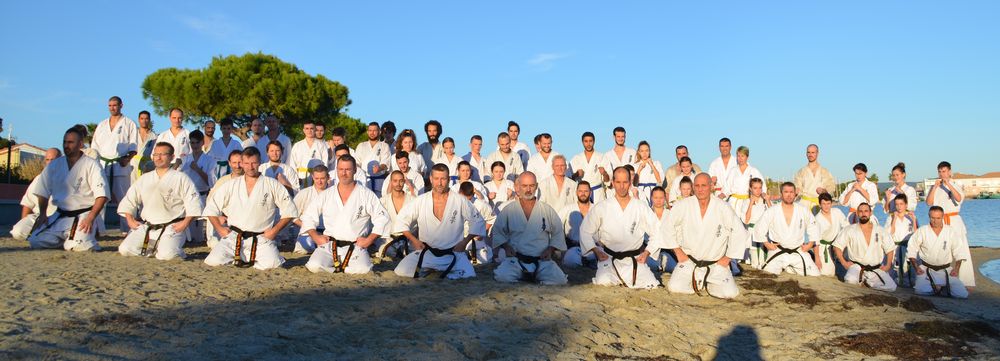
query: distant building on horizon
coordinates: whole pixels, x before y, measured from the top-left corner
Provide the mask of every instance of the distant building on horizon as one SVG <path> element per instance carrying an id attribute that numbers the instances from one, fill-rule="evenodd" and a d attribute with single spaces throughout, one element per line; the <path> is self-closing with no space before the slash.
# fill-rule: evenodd
<path id="1" fill-rule="evenodd" d="M 1000 193 L 1000 172 L 990 172 L 982 175 L 977 175 L 958 173 L 953 174 L 953 178 L 959 182 L 964 186 L 965 197 L 977 197 L 981 194 L 996 194 Z M 927 178 L 916 186 L 917 190 L 922 196 L 926 196 L 926 190 L 934 185 L 938 178 Z"/>

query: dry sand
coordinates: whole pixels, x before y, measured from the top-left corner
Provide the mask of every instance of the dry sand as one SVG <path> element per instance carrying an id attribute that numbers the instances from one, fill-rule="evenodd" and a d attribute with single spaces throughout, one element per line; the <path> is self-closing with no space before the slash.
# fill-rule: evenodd
<path id="1" fill-rule="evenodd" d="M 1000 329 L 1000 286 L 979 275 L 979 287 L 969 300 L 930 298 L 912 300 L 912 289 L 900 289 L 892 295 L 852 286 L 827 278 L 808 278 L 786 275 L 774 278 L 756 272 L 738 278 L 742 294 L 735 300 L 669 294 L 665 289 L 633 290 L 589 285 L 593 270 L 571 270 L 569 287 L 499 284 L 493 281 L 489 267 L 479 266 L 476 279 L 457 281 L 399 278 L 392 273 L 393 262 L 376 265 L 373 275 L 311 274 L 303 266 L 308 257 L 286 253 L 286 268 L 266 272 L 229 267 L 211 268 L 201 263 L 209 249 L 201 247 L 190 248 L 188 260 L 171 262 L 118 255 L 115 251 L 121 237 L 103 237 L 104 252 L 79 254 L 56 250 L 28 250 L 25 243 L 6 238 L 0 239 L 0 272 L 2 279 L 0 322 L 0 359 L 534 359 L 741 359 L 887 359 L 938 356 L 983 359 L 1000 359 L 1000 340 L 991 328 Z M 872 356 L 844 349 L 843 344 L 853 344 L 863 351 L 870 340 L 893 341 L 895 351 Z M 979 262 L 1000 258 L 1000 250 L 978 248 L 972 253 Z M 930 334 L 949 330 L 966 337 L 934 339 Z M 917 354 L 905 354 L 900 342 L 918 342 Z M 958 329 L 954 321 L 979 321 Z"/>

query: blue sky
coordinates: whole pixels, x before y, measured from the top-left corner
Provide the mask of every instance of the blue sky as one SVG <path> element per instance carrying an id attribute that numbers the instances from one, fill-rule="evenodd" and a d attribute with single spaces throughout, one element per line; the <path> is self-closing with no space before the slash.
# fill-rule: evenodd
<path id="1" fill-rule="evenodd" d="M 604 2 L 280 2 L 48 2 L 3 2 L 0 16 L 0 115 L 20 142 L 57 147 L 64 129 L 77 122 L 95 122 L 107 116 L 106 99 L 113 94 L 123 97 L 129 118 L 148 107 L 139 88 L 145 76 L 162 67 L 201 68 L 215 56 L 260 51 L 278 56 L 312 74 L 323 74 L 350 87 L 352 103 L 348 113 L 365 121 L 394 120 L 399 126 L 419 129 L 428 118 L 441 120 L 464 154 L 470 134 L 493 139 L 509 119 L 521 122 L 524 142 L 539 132 L 550 132 L 560 153 L 579 153 L 579 135 L 587 129 L 597 133 L 599 150 L 611 147 L 611 129 L 618 124 L 628 128 L 630 147 L 643 139 L 652 142 L 654 157 L 670 164 L 676 144 L 688 144 L 696 162 L 706 167 L 717 154 L 716 142 L 723 135 L 751 148 L 751 161 L 768 177 L 787 179 L 804 163 L 804 146 L 810 142 L 822 145 L 821 161 L 841 180 L 847 180 L 853 163 L 863 161 L 884 179 L 894 162 L 906 161 L 911 181 L 934 175 L 934 164 L 950 159 L 958 171 L 976 174 L 999 170 L 997 136 L 1000 132 L 1000 1 L 859 1 L 821 2 L 786 1 L 634 2 L 615 4 Z M 164 117 L 154 116 L 158 133 L 168 125 Z"/>

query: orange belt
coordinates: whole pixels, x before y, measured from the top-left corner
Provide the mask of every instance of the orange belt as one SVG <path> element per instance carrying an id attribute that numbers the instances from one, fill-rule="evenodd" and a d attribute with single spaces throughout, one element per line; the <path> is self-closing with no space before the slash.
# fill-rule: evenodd
<path id="1" fill-rule="evenodd" d="M 950 213 L 945 213 L 944 216 L 944 223 L 948 225 L 951 225 L 951 217 L 955 216 L 959 216 L 959 212 L 954 212 Z"/>
<path id="2" fill-rule="evenodd" d="M 857 209 L 853 208 L 849 208 L 849 213 L 856 213 L 857 211 Z"/>

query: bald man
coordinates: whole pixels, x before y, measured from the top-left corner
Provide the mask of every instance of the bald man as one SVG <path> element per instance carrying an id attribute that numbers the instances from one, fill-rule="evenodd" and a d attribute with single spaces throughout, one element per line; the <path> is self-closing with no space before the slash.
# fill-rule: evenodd
<path id="1" fill-rule="evenodd" d="M 494 278 L 501 282 L 516 282 L 520 281 L 538 283 L 545 285 L 561 285 L 567 283 L 567 277 L 552 258 L 554 251 L 566 251 L 566 243 L 561 221 L 555 209 L 544 202 L 539 202 L 536 195 L 538 185 L 535 175 L 530 170 L 520 174 L 517 180 L 517 201 L 511 203 L 501 211 L 496 220 L 492 238 L 494 247 L 503 247 L 507 256 L 494 271 Z"/>
<path id="2" fill-rule="evenodd" d="M 825 193 L 829 193 L 836 188 L 836 181 L 828 169 L 820 165 L 818 161 L 819 149 L 816 144 L 809 144 L 806 150 L 807 165 L 798 170 L 794 176 L 793 182 L 798 190 L 800 198 L 799 203 L 811 210 L 815 215 L 818 211 L 819 204 L 819 195 Z"/>
<path id="3" fill-rule="evenodd" d="M 38 176 L 36 176 L 29 185 L 25 193 L 20 202 L 22 206 L 21 219 L 11 228 L 11 234 L 14 239 L 21 240 L 26 240 L 39 214 L 38 198 L 34 195 L 33 190 L 38 187 Z M 60 150 L 56 148 L 50 148 L 45 152 L 44 159 L 44 166 L 48 166 L 54 159 L 58 158 L 62 155 Z M 50 200 L 48 209 L 49 217 L 57 210 Z"/>

